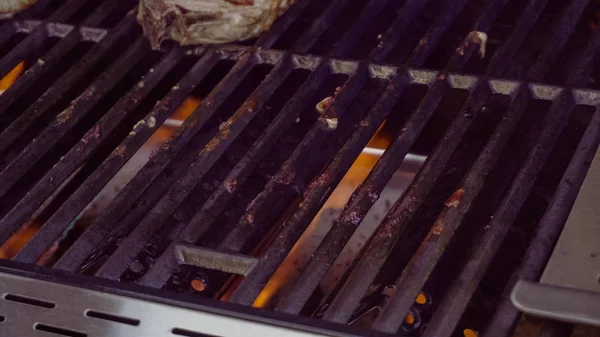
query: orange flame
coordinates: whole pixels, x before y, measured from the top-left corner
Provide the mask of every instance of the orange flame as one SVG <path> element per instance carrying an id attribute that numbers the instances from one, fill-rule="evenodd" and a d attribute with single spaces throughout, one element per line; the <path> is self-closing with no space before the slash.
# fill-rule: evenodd
<path id="1" fill-rule="evenodd" d="M 38 226 L 34 222 L 20 228 L 20 229 L 0 247 L 0 258 L 5 259 L 13 257 L 26 243 L 36 232 Z M 0 80 L 0 94 L 7 90 L 21 75 L 25 69 L 25 62 L 21 62 L 15 67 L 9 73 Z"/>
<path id="2" fill-rule="evenodd" d="M 27 223 L 20 227 L 18 231 L 13 234 L 4 244 L 0 246 L 0 259 L 10 259 L 32 238 L 39 229 L 42 223 L 35 220 Z M 169 118 L 173 120 L 182 121 L 186 119 L 196 108 L 200 103 L 200 99 L 193 97 L 188 97 Z M 175 131 L 176 127 L 163 125 L 153 134 L 144 146 L 155 147 L 160 147 Z M 20 62 L 17 66 L 8 73 L 4 78 L 0 79 L 0 94 L 7 90 L 23 73 L 25 69 L 25 62 Z M 57 242 L 44 253 L 45 257 L 44 260 L 56 250 Z"/>
<path id="3" fill-rule="evenodd" d="M 5 76 L 4 78 L 0 79 L 0 94 L 8 89 L 21 75 L 24 71 L 25 67 L 25 63 L 22 61 Z"/>
<path id="4" fill-rule="evenodd" d="M 283 262 L 254 301 L 253 307 L 264 308 L 268 306 L 272 298 L 289 282 L 298 276 L 300 267 L 306 262 L 316 247 L 307 242 L 312 241 L 311 237 L 325 235 L 328 229 L 321 225 L 319 219 L 323 214 L 323 210 L 330 209 L 339 209 L 344 207 L 348 200 L 352 191 L 365 179 L 378 160 L 378 156 L 366 153 L 362 153 L 355 161 L 342 180 L 326 202 Z M 382 125 L 366 146 L 376 148 L 383 149 L 387 148 L 391 141 L 391 137 L 383 131 L 384 125 Z"/>

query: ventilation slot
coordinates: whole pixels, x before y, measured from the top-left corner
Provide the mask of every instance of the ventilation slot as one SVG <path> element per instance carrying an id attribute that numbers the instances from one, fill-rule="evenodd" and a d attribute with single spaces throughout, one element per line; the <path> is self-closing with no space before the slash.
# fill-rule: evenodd
<path id="1" fill-rule="evenodd" d="M 85 313 L 86 316 L 119 323 L 135 326 L 137 326 L 140 324 L 140 320 L 123 317 L 109 314 L 91 310 L 87 310 Z"/>
<path id="2" fill-rule="evenodd" d="M 174 328 L 172 331 L 172 333 L 173 335 L 190 337 L 221 337 L 219 336 L 211 335 L 195 332 L 178 328 Z"/>
<path id="3" fill-rule="evenodd" d="M 55 307 L 55 303 L 53 303 L 37 299 L 34 299 L 11 294 L 6 294 L 3 299 L 10 301 L 17 302 L 30 305 L 35 306 L 51 309 Z"/>
<path id="4" fill-rule="evenodd" d="M 43 324 L 39 324 L 39 323 L 34 326 L 36 330 L 48 332 L 64 336 L 75 337 L 87 337 L 87 334 L 80 332 L 69 330 L 67 329 L 50 326 Z"/>

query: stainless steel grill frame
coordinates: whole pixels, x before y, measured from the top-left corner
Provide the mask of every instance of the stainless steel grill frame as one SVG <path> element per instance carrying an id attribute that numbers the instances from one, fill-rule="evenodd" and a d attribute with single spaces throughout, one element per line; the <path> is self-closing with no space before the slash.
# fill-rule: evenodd
<path id="1" fill-rule="evenodd" d="M 169 46 L 151 53 L 130 10 L 136 3 L 113 1 L 93 2 L 40 0 L 34 7 L 0 24 L 0 46 L 11 45 L 0 57 L 0 77 L 24 60 L 33 60 L 24 75 L 0 97 L 0 242 L 6 242 L 68 180 L 68 187 L 33 238 L 3 268 L 6 273 L 71 283 L 136 297 L 148 289 L 127 290 L 131 281 L 150 288 L 163 288 L 188 267 L 202 268 L 221 289 L 228 277 L 213 271 L 236 272 L 236 263 L 250 263 L 229 302 L 250 305 L 386 117 L 401 110 L 402 99 L 415 85 L 427 88 L 415 111 L 404 111 L 404 125 L 363 184 L 353 194 L 348 204 L 297 280 L 286 288 L 273 306 L 277 313 L 266 314 L 212 301 L 203 311 L 215 305 L 270 321 L 276 318 L 297 326 L 316 326 L 325 335 L 416 333 L 403 328 L 403 318 L 408 312 L 419 313 L 413 302 L 422 289 L 439 288 L 431 319 L 421 333 L 426 336 L 450 336 L 471 316 L 476 329 L 497 337 L 510 335 L 518 318 L 517 309 L 505 305 L 493 316 L 493 329 L 486 331 L 487 319 L 474 320 L 473 298 L 495 260 L 507 250 L 502 246 L 538 187 L 549 186 L 543 226 L 556 230 L 565 224 L 564 212 L 554 216 L 556 207 L 570 209 L 576 196 L 564 190 L 579 188 L 600 141 L 599 93 L 591 83 L 600 45 L 600 30 L 585 32 L 580 26 L 591 5 L 586 1 L 570 0 L 553 16 L 555 24 L 529 64 L 516 76 L 511 77 L 539 22 L 555 9 L 544 0 L 516 2 L 493 0 L 481 4 L 468 1 L 408 1 L 401 3 L 364 0 L 354 10 L 349 1 L 338 0 L 326 5 L 300 0 L 255 43 L 187 48 Z M 398 166 L 445 106 L 445 98 L 465 95 L 453 109 L 442 136 L 412 184 L 393 207 L 334 293 L 311 319 L 299 317 L 319 283 Z M 107 208 L 51 268 L 30 268 L 165 120 L 204 81 L 224 62 L 232 66 L 210 89 L 200 105 Z M 402 267 L 383 278 L 395 284 L 395 292 L 382 304 L 369 332 L 355 332 L 344 325 L 353 319 L 368 289 L 376 282 L 402 242 L 397 259 Z M 274 170 L 251 192 L 246 192 L 247 206 L 228 218 L 221 215 L 242 197 L 236 187 L 250 184 L 275 147 L 296 130 Z M 482 62 L 480 32 L 494 33 L 496 22 L 508 5 L 519 13 L 512 29 Z M 175 259 L 176 246 L 194 245 L 222 218 L 235 224 L 221 241 L 189 252 L 198 258 Z M 267 125 L 256 126 L 254 121 L 271 115 L 271 105 L 288 78 L 300 70 L 307 78 L 282 102 Z M 187 213 L 181 204 L 208 180 L 218 181 L 200 197 L 200 207 Z M 443 260 L 457 255 L 461 265 L 447 285 L 435 286 L 443 276 Z M 536 280 L 551 251 L 530 258 L 536 272 L 519 274 L 526 279 Z M 399 13 L 378 35 L 370 30 L 372 24 L 393 8 Z M 260 256 L 250 256 L 253 249 L 275 225 L 280 229 Z M 481 196 L 489 197 L 487 220 L 474 227 Z M 313 105 L 336 92 L 334 101 L 321 116 L 314 112 Z M 454 40 L 449 31 L 464 33 L 446 59 L 440 49 Z M 73 65 L 61 64 L 83 43 L 88 47 Z M 549 174 L 555 155 L 563 156 L 558 178 Z M 458 253 L 457 242 L 472 242 L 472 252 Z M 405 36 L 418 35 L 410 29 L 421 30 L 420 40 L 403 44 Z M 446 66 L 427 70 L 436 54 Z M 501 284 L 511 290 L 513 266 Z M 190 298 L 161 291 L 158 297 L 172 296 L 187 302 Z M 425 27 L 417 19 L 430 12 L 434 13 Z M 523 248 L 543 244 L 534 240 L 521 244 Z M 331 128 L 328 119 L 339 120 L 337 128 Z M 346 30 L 338 26 L 355 17 Z M 93 278 L 81 278 L 77 273 L 94 274 Z M 576 57 L 567 51 L 579 45 Z M 390 60 L 395 55 L 405 55 L 401 61 Z M 244 148 L 243 153 L 233 154 L 233 148 Z M 0 328 L 10 326 L 8 316 Z M 372 50 L 355 50 L 373 44 Z M 483 141 L 470 143 L 478 135 Z M 245 137 L 253 139 L 242 147 Z M 215 259 L 214 249 L 223 254 Z"/>

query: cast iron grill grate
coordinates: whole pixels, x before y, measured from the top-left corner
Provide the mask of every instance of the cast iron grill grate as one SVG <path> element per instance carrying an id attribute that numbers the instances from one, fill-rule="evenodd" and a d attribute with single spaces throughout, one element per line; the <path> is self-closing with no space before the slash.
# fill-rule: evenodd
<path id="1" fill-rule="evenodd" d="M 360 333 L 393 333 L 428 336 L 460 336 L 466 328 L 487 336 L 510 336 L 520 314 L 505 301 L 516 277 L 538 278 L 557 237 L 549 237 L 543 252 L 527 252 L 536 231 L 560 232 L 575 197 L 552 204 L 556 196 L 579 188 L 600 141 L 596 63 L 600 44 L 600 31 L 594 27 L 594 1 L 441 1 L 299 1 L 257 40 L 223 46 L 201 46 L 184 49 L 167 45 L 160 51 L 151 51 L 130 11 L 136 7 L 133 1 L 39 1 L 33 7 L 0 24 L 0 78 L 21 66 L 24 74 L 0 96 L 0 242 L 5 243 L 29 226 L 36 231 L 10 258 L 19 263 L 47 265 L 39 274 L 61 271 L 92 276 L 90 280 L 107 279 L 251 306 L 342 178 L 383 123 L 394 138 L 363 183 L 359 185 L 330 230 L 297 277 L 268 302 L 270 310 L 353 326 Z M 323 291 L 317 287 L 405 157 L 416 151 L 429 156 L 409 187 L 393 205 L 365 247 L 334 287 Z M 159 129 L 192 96 L 200 102 L 170 138 L 150 155 L 148 161 L 90 224 L 74 230 L 72 224 Z M 321 115 L 314 106 L 328 97 L 334 98 Z M 55 247 L 67 236 L 71 242 L 63 251 Z"/>

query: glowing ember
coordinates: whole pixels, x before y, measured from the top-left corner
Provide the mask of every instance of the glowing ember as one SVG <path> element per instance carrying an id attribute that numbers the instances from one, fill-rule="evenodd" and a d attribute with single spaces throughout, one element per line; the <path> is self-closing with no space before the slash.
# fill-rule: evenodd
<path id="1" fill-rule="evenodd" d="M 151 153 L 161 147 L 177 128 L 196 108 L 200 103 L 200 99 L 193 97 L 188 97 L 174 113 L 169 118 L 170 123 L 166 123 L 160 126 L 156 131 L 140 149 L 124 166 L 89 205 L 85 208 L 69 227 L 65 233 L 47 249 L 35 264 L 44 265 L 52 262 L 61 241 L 72 228 L 87 223 L 86 219 L 95 218 L 146 163 Z M 0 258 L 10 259 L 28 242 L 39 229 L 44 221 L 37 217 L 42 211 L 69 180 L 67 180 L 40 208 L 32 218 L 34 220 L 20 228 L 5 244 L 0 247 Z M 23 61 L 0 81 L 0 94 L 10 87 L 23 72 L 25 67 Z M 156 120 L 150 118 L 146 126 L 152 128 L 156 127 Z"/>
<path id="2" fill-rule="evenodd" d="M 9 88 L 21 75 L 24 71 L 25 67 L 25 63 L 24 62 L 20 62 L 17 66 L 10 71 L 4 78 L 0 79 L 0 94 L 1 94 Z"/>
<path id="3" fill-rule="evenodd" d="M 357 159 L 301 237 L 292 249 L 284 261 L 263 289 L 252 306 L 263 308 L 269 306 L 272 298 L 288 283 L 298 277 L 302 267 L 306 264 L 332 226 L 334 221 L 338 216 L 352 193 L 363 181 L 377 162 L 380 156 L 391 142 L 391 136 L 385 133 L 382 126 L 372 138 L 363 152 Z M 349 241 L 320 284 L 321 290 L 327 294 L 332 289 L 373 233 L 393 203 L 400 195 L 404 187 L 408 185 L 412 179 L 412 175 L 397 175 L 392 180 L 401 179 L 399 186 L 393 186 L 389 185 L 382 191 L 381 195 Z"/>

